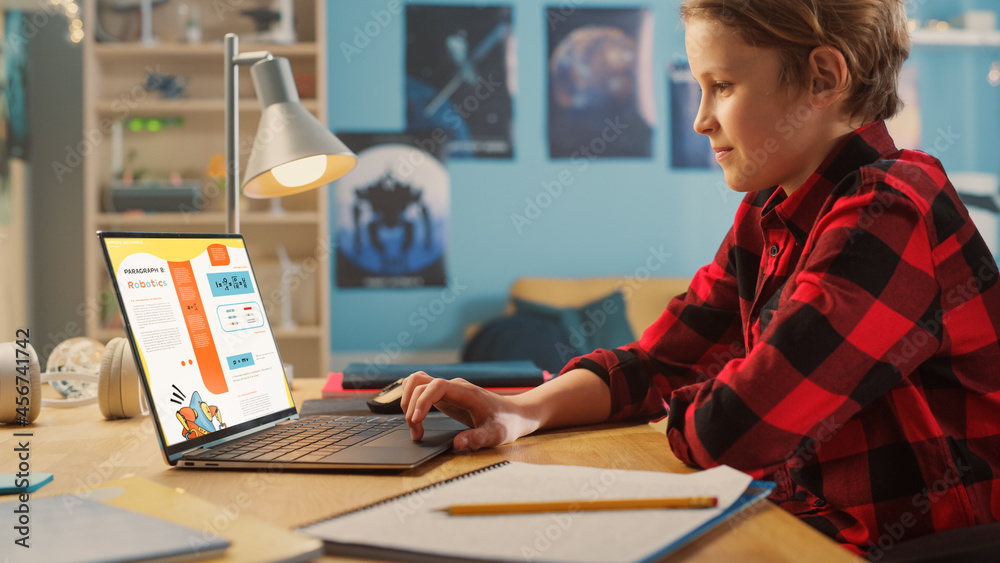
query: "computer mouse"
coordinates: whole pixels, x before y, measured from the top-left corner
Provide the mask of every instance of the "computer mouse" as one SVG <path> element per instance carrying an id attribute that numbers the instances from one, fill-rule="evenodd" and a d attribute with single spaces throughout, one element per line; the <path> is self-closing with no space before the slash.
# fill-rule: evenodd
<path id="1" fill-rule="evenodd" d="M 403 377 L 384 387 L 373 396 L 365 402 L 372 412 L 379 414 L 404 414 L 401 405 L 401 400 L 403 389 L 403 381 L 407 378 Z M 436 408 L 432 406 L 430 412 L 437 412 Z"/>
<path id="2" fill-rule="evenodd" d="M 401 401 L 403 390 L 403 382 L 406 378 L 402 378 L 384 387 L 368 400 L 366 403 L 368 407 L 372 412 L 380 414 L 402 414 Z"/>

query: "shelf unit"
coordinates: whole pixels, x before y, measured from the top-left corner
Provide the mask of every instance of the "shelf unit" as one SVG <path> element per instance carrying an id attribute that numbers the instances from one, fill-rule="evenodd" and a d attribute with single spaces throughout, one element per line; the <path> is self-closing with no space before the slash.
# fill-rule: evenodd
<path id="1" fill-rule="evenodd" d="M 219 12 L 216 0 L 184 0 L 187 6 L 199 3 L 204 41 L 192 44 L 178 41 L 177 3 L 171 2 L 153 8 L 153 34 L 160 40 L 151 46 L 128 38 L 114 42 L 96 41 L 96 21 L 105 29 L 137 28 L 138 13 L 98 12 L 97 2 L 84 2 L 84 142 L 79 151 L 84 171 L 84 283 L 87 301 L 79 312 L 86 317 L 86 334 L 102 341 L 124 334 L 95 231 L 104 230 L 175 232 L 225 232 L 225 193 L 206 173 L 211 155 L 225 153 L 222 36 L 230 31 L 241 35 L 240 52 L 264 50 L 290 61 L 303 105 L 326 123 L 326 82 L 325 0 L 294 0 L 297 43 L 289 45 L 262 44 L 242 39 L 253 31 L 252 22 L 236 9 Z M 273 202 L 240 198 L 242 228 L 283 361 L 293 364 L 297 376 L 325 376 L 329 368 L 329 295 L 330 273 L 328 207 L 328 189 L 324 188 L 280 199 L 281 211 L 274 209 Z M 112 179 L 112 122 L 134 118 L 168 118 L 160 131 L 135 131 L 123 126 L 121 149 L 127 167 L 154 180 L 167 180 L 173 175 L 202 185 L 203 210 L 170 212 L 114 211 L 106 206 L 106 191 Z M 240 70 L 240 141 L 243 171 L 261 112 L 247 67 Z M 142 86 L 149 71 L 164 73 L 184 80 L 184 97 L 165 100 Z M 280 242 L 301 271 L 294 279 L 291 304 L 282 304 L 278 291 L 281 274 L 276 249 Z M 280 326 L 280 307 L 291 306 L 295 327 Z"/>

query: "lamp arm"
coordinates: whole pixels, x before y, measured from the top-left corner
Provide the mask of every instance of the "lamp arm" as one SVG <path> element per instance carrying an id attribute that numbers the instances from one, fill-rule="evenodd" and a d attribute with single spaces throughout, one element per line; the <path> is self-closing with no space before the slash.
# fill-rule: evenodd
<path id="1" fill-rule="evenodd" d="M 227 233 L 236 233 L 240 232 L 239 215 L 239 148 L 238 144 L 239 132 L 239 80 L 238 73 L 239 66 L 251 65 L 261 61 L 273 59 L 273 55 L 267 51 L 258 51 L 239 53 L 238 35 L 231 33 L 225 35 L 225 66 L 224 70 L 225 82 L 226 173 L 226 183 Z"/>
<path id="2" fill-rule="evenodd" d="M 268 51 L 255 51 L 251 52 L 241 53 L 235 55 L 232 60 L 233 65 L 244 66 L 249 66 L 264 60 L 270 60 L 274 58 L 272 53 Z"/>

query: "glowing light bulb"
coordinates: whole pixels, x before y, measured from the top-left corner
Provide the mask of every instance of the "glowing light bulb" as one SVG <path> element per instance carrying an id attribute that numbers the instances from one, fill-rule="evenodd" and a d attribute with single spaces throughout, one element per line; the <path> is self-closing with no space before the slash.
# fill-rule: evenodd
<path id="1" fill-rule="evenodd" d="M 1000 86 L 1000 62 L 993 62 L 991 65 L 990 70 L 988 74 L 988 81 L 991 86 L 995 87 Z"/>
<path id="2" fill-rule="evenodd" d="M 278 166 L 271 171 L 277 181 L 285 187 L 296 187 L 305 185 L 313 182 L 321 178 L 326 170 L 327 158 L 325 155 L 317 155 L 298 160 Z"/>

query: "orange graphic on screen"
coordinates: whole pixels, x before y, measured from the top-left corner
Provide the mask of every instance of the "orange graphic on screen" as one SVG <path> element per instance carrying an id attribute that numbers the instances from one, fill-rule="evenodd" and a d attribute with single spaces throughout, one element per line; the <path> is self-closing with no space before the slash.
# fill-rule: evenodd
<path id="1" fill-rule="evenodd" d="M 208 390 L 216 395 L 228 392 L 228 387 L 218 355 L 216 346 L 195 280 L 195 275 L 190 262 L 168 262 L 185 321 L 203 382 Z"/>
<path id="2" fill-rule="evenodd" d="M 207 435 L 210 431 L 197 424 L 197 415 L 195 410 L 190 407 L 183 407 L 177 411 L 176 415 L 182 426 L 182 436 L 187 439 L 192 439 Z"/>
<path id="3" fill-rule="evenodd" d="M 195 390 L 188 406 L 181 407 L 175 414 L 181 425 L 182 436 L 186 439 L 194 439 L 227 427 L 222 418 L 221 409 L 216 406 L 209 405 L 201 399 L 200 394 Z M 176 394 L 172 402 L 181 403 Z M 216 425 L 213 421 L 217 421 Z"/>
<path id="4" fill-rule="evenodd" d="M 207 247 L 207 253 L 212 266 L 228 266 L 230 263 L 230 259 L 228 249 L 225 245 L 217 244 L 212 244 Z"/>

